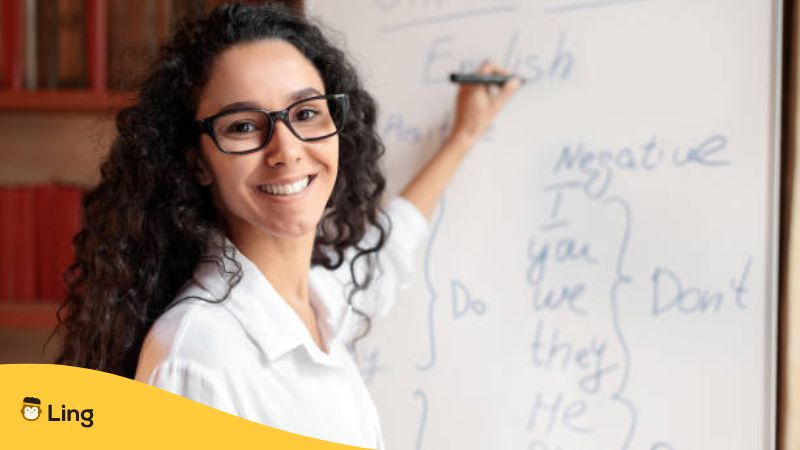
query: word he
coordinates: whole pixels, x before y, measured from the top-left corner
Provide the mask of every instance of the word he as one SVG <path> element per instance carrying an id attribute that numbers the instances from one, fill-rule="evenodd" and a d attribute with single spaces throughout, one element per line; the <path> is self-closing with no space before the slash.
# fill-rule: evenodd
<path id="1" fill-rule="evenodd" d="M 564 146 L 552 171 L 555 175 L 571 171 L 577 171 L 584 175 L 584 190 L 592 197 L 597 198 L 606 193 L 616 171 L 652 171 L 668 165 L 677 168 L 691 166 L 712 167 L 729 165 L 729 160 L 723 158 L 723 153 L 727 146 L 727 138 L 721 134 L 715 134 L 704 139 L 696 145 L 684 147 L 675 146 L 668 150 L 659 145 L 655 137 L 641 145 L 616 149 L 590 150 L 582 143 Z"/>
<path id="2" fill-rule="evenodd" d="M 658 316 L 670 311 L 686 314 L 701 313 L 715 313 L 720 312 L 726 298 L 723 290 L 713 290 L 694 287 L 685 287 L 676 273 L 666 268 L 656 267 L 651 277 L 653 288 L 652 316 Z M 733 306 L 741 311 L 747 308 L 744 297 L 748 291 L 747 279 L 752 261 L 751 257 L 746 263 L 741 275 L 737 278 L 731 279 L 729 286 Z"/>
<path id="3" fill-rule="evenodd" d="M 53 404 L 48 404 L 48 421 L 55 422 L 63 421 L 64 422 L 76 421 L 81 420 L 81 426 L 85 428 L 89 428 L 93 426 L 93 409 L 85 409 L 81 411 L 74 409 L 67 409 L 63 403 L 61 406 L 61 413 L 60 417 L 55 417 L 53 414 Z"/>
<path id="4" fill-rule="evenodd" d="M 520 35 L 519 31 L 513 31 L 509 37 L 501 57 L 497 55 L 490 55 L 491 61 L 499 61 L 499 65 L 516 74 L 525 78 L 528 85 L 547 79 L 563 81 L 569 78 L 574 64 L 574 55 L 566 49 L 566 34 L 561 33 L 551 55 L 547 57 L 519 48 Z M 468 47 L 461 49 L 463 55 L 457 54 L 456 50 L 463 46 L 456 45 L 454 36 L 444 35 L 436 38 L 432 41 L 428 49 L 423 67 L 422 80 L 426 83 L 435 84 L 449 82 L 449 74 L 454 71 L 459 72 L 473 72 L 482 64 L 483 59 L 474 59 L 474 52 Z"/>
<path id="5" fill-rule="evenodd" d="M 577 345 L 561 337 L 559 328 L 555 327 L 550 331 L 549 336 L 545 336 L 543 320 L 538 320 L 534 339 L 531 344 L 532 360 L 533 365 L 548 371 L 557 370 L 564 372 L 575 370 L 582 375 L 577 385 L 586 393 L 596 394 L 600 389 L 606 376 L 618 368 L 618 364 L 607 364 L 606 359 L 606 341 L 593 338 L 584 345 Z"/>
<path id="6" fill-rule="evenodd" d="M 542 393 L 536 395 L 535 401 L 530 414 L 527 429 L 530 432 L 535 432 L 542 428 L 547 434 L 552 433 L 558 424 L 568 431 L 575 433 L 582 434 L 593 433 L 592 429 L 581 422 L 582 418 L 586 415 L 588 408 L 587 402 L 583 400 L 576 400 L 565 402 L 564 395 L 560 392 L 551 403 L 546 401 Z"/>

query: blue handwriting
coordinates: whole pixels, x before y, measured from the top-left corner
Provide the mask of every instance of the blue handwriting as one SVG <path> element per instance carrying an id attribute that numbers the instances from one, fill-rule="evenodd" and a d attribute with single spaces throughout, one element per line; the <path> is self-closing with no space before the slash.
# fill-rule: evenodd
<path id="1" fill-rule="evenodd" d="M 626 146 L 616 149 L 590 150 L 582 143 L 563 146 L 552 171 L 556 175 L 571 172 L 580 172 L 584 177 L 582 184 L 585 192 L 592 198 L 599 198 L 607 192 L 616 171 L 651 171 L 668 166 L 679 168 L 690 166 L 709 167 L 729 166 L 730 161 L 722 157 L 727 147 L 727 138 L 722 134 L 716 134 L 705 138 L 696 145 L 683 147 L 675 146 L 669 149 L 659 142 L 655 136 L 639 146 Z"/>
<path id="2" fill-rule="evenodd" d="M 453 317 L 456 319 L 461 319 L 470 312 L 473 312 L 477 315 L 484 315 L 486 308 L 485 303 L 480 300 L 473 298 L 464 284 L 458 280 L 454 279 L 451 281 L 452 299 L 452 307 Z"/>
<path id="3" fill-rule="evenodd" d="M 685 287 L 678 275 L 674 271 L 661 267 L 656 267 L 651 277 L 653 289 L 652 316 L 658 316 L 673 311 L 684 314 L 705 313 L 716 313 L 720 311 L 725 303 L 726 296 L 724 290 L 715 290 L 696 287 Z M 744 296 L 749 290 L 747 286 L 747 279 L 752 261 L 749 257 L 740 277 L 732 279 L 729 286 L 733 299 L 732 303 L 738 309 L 743 310 L 747 308 Z"/>
<path id="4" fill-rule="evenodd" d="M 597 260 L 591 255 L 591 246 L 587 243 L 583 242 L 579 242 L 577 238 L 561 238 L 553 242 L 545 241 L 541 247 L 537 247 L 536 239 L 530 239 L 528 247 L 528 256 L 530 259 L 530 265 L 527 272 L 527 279 L 530 284 L 534 285 L 540 283 L 545 275 L 548 263 L 553 260 L 555 263 L 580 262 L 591 264 L 596 264 Z"/>
<path id="5" fill-rule="evenodd" d="M 549 335 L 544 337 L 544 322 L 540 319 L 537 324 L 534 340 L 531 344 L 532 362 L 534 366 L 548 371 L 557 370 L 564 372 L 574 369 L 582 374 L 578 384 L 581 390 L 589 394 L 595 394 L 600 390 L 606 375 L 618 369 L 618 364 L 609 364 L 605 363 L 607 345 L 605 340 L 599 340 L 593 337 L 586 345 L 580 346 L 562 338 L 558 327 L 553 327 Z"/>
<path id="6" fill-rule="evenodd" d="M 527 85 L 548 79 L 560 82 L 569 79 L 572 72 L 575 58 L 573 52 L 567 49 L 566 34 L 561 32 L 549 55 L 523 48 L 520 43 L 520 32 L 516 30 L 511 32 L 503 49 L 502 58 L 497 55 L 489 55 L 491 60 L 498 61 L 501 66 L 516 74 L 525 77 Z M 477 59 L 467 47 L 462 54 L 456 54 L 458 47 L 455 35 L 440 35 L 433 39 L 428 48 L 421 78 L 424 83 L 433 84 L 449 83 L 449 74 L 454 71 L 461 72 L 473 72 L 483 63 L 484 59 Z"/>
<path id="7" fill-rule="evenodd" d="M 531 410 L 527 426 L 528 432 L 536 432 L 542 429 L 548 434 L 552 433 L 556 426 L 560 425 L 568 431 L 579 434 L 593 433 L 593 429 L 585 424 L 581 423 L 581 419 L 586 415 L 588 408 L 588 403 L 584 400 L 573 400 L 565 402 L 563 393 L 558 393 L 552 401 L 545 400 L 543 393 L 538 393 L 535 398 L 534 404 Z"/>

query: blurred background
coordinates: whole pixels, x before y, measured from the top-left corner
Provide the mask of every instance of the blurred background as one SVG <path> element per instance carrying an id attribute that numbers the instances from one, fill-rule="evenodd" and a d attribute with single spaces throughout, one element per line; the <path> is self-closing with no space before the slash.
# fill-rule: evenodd
<path id="1" fill-rule="evenodd" d="M 65 296 L 63 273 L 73 259 L 72 238 L 80 226 L 80 195 L 99 180 L 99 168 L 114 137 L 114 116 L 117 110 L 132 100 L 135 87 L 157 55 L 160 46 L 173 32 L 180 19 L 199 17 L 224 0 L 0 0 L 0 363 L 52 362 L 59 345 L 56 336 L 45 344 L 57 322 L 56 311 Z M 302 12 L 303 0 L 282 0 L 286 4 Z"/>

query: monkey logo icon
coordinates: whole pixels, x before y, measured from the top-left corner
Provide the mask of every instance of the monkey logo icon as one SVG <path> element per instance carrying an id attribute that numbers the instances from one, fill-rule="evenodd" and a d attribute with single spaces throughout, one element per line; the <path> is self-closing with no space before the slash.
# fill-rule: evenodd
<path id="1" fill-rule="evenodd" d="M 23 400 L 22 410 L 21 411 L 24 418 L 29 421 L 33 421 L 38 419 L 41 413 L 41 403 L 40 399 L 33 397 L 25 397 Z"/>

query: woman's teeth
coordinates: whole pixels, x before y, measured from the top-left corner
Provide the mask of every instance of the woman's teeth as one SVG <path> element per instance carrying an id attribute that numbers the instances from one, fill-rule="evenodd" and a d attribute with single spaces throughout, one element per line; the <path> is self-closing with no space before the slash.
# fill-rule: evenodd
<path id="1" fill-rule="evenodd" d="M 307 187 L 311 179 L 311 176 L 307 176 L 291 184 L 278 185 L 266 184 L 258 186 L 259 190 L 271 195 L 282 196 L 292 195 L 300 192 Z"/>

